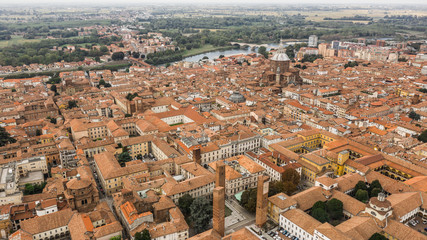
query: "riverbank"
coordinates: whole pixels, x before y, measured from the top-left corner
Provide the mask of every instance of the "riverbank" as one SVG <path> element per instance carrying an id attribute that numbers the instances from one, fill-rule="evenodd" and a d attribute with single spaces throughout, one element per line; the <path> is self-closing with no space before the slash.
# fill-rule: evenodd
<path id="1" fill-rule="evenodd" d="M 208 44 L 207 44 L 202 47 L 184 51 L 182 56 L 184 57 L 182 58 L 186 58 L 194 56 L 201 54 L 207 53 L 215 51 L 222 51 L 229 50 L 233 48 L 233 46 L 220 47 L 216 47 L 212 45 Z"/>

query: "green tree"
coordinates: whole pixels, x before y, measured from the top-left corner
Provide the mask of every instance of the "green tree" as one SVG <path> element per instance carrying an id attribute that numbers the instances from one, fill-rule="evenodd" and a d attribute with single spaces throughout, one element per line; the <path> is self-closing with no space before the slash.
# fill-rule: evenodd
<path id="1" fill-rule="evenodd" d="M 194 199 L 191 195 L 187 194 L 184 194 L 183 196 L 178 199 L 178 206 L 181 211 L 186 218 L 189 216 L 190 216 L 191 211 L 190 208 L 194 200 Z"/>
<path id="2" fill-rule="evenodd" d="M 370 240 L 387 240 L 389 239 L 384 236 L 378 233 L 374 233 L 369 239 Z"/>
<path id="3" fill-rule="evenodd" d="M 368 192 L 367 190 L 359 189 L 356 193 L 355 198 L 360 201 L 366 203 L 368 201 L 369 197 Z"/>
<path id="4" fill-rule="evenodd" d="M 122 239 L 120 235 L 116 236 L 113 237 L 109 239 L 111 240 L 121 240 Z"/>
<path id="5" fill-rule="evenodd" d="M 371 190 L 375 188 L 379 188 L 382 189 L 382 186 L 379 180 L 376 180 L 372 181 L 372 182 L 369 187 L 370 190 L 371 188 Z"/>
<path id="6" fill-rule="evenodd" d="M 109 50 L 108 49 L 106 46 L 101 46 L 100 49 L 101 52 L 105 54 L 106 52 L 107 54 Z"/>
<path id="7" fill-rule="evenodd" d="M 111 57 L 112 59 L 112 60 L 116 61 L 125 59 L 124 58 L 124 53 L 122 52 L 117 52 L 113 53 Z"/>
<path id="8" fill-rule="evenodd" d="M 342 218 L 343 216 L 343 202 L 335 198 L 334 198 L 326 202 L 326 208 L 330 218 L 336 220 L 338 220 Z"/>
<path id="9" fill-rule="evenodd" d="M 412 119 L 417 121 L 420 120 L 421 116 L 414 111 L 411 111 L 408 115 L 408 117 Z"/>
<path id="10" fill-rule="evenodd" d="M 320 209 L 326 210 L 326 206 L 325 202 L 321 201 L 318 201 L 313 205 L 312 210 L 318 208 L 322 208 Z"/>
<path id="11" fill-rule="evenodd" d="M 249 199 L 245 207 L 249 212 L 254 213 L 256 212 L 257 193 L 257 189 L 255 188 L 250 190 L 250 195 Z"/>
<path id="12" fill-rule="evenodd" d="M 57 91 L 57 87 L 54 83 L 52 86 L 51 84 L 50 90 L 56 93 Z"/>
<path id="13" fill-rule="evenodd" d="M 123 152 L 122 153 L 118 155 L 118 160 L 119 164 L 123 167 L 127 164 L 125 163 L 133 160 L 129 153 L 126 151 L 125 151 Z"/>
<path id="14" fill-rule="evenodd" d="M 151 240 L 151 236 L 148 230 L 149 229 L 144 229 L 143 231 L 139 232 L 136 233 L 134 237 L 134 240 Z"/>
<path id="15" fill-rule="evenodd" d="M 368 190 L 368 187 L 367 187 L 365 182 L 363 181 L 359 181 L 355 186 L 354 192 L 356 192 L 360 189 L 364 190 Z"/>
<path id="16" fill-rule="evenodd" d="M 301 178 L 300 179 L 300 175 L 295 169 L 291 168 L 287 168 L 289 169 L 286 169 L 282 176 L 282 180 L 285 182 L 288 181 L 292 183 L 296 186 L 298 186 L 299 183 Z"/>
<path id="17" fill-rule="evenodd" d="M 424 142 L 424 143 L 427 142 L 427 130 L 424 130 L 417 138 L 418 140 Z"/>
<path id="18" fill-rule="evenodd" d="M 241 198 L 240 204 L 247 210 L 250 212 L 254 213 L 256 210 L 257 188 L 253 188 L 252 189 L 248 189 L 243 192 Z"/>
<path id="19" fill-rule="evenodd" d="M 369 193 L 370 198 L 371 197 L 375 197 L 377 196 L 379 192 L 381 192 L 383 188 L 382 187 L 380 182 L 378 181 L 380 180 L 373 180 L 368 189 Z M 375 191 L 374 193 L 374 189 L 376 189 Z"/>
<path id="20" fill-rule="evenodd" d="M 280 193 L 284 192 L 284 185 L 282 181 L 273 181 L 269 183 L 269 191 L 268 196 L 272 196 L 277 194 Z"/>
<path id="21" fill-rule="evenodd" d="M 371 197 L 377 197 L 379 193 L 383 192 L 381 191 L 383 190 L 379 188 L 376 188 L 372 189 L 372 190 L 369 195 Z"/>
<path id="22" fill-rule="evenodd" d="M 24 195 L 27 195 L 34 194 L 34 191 L 35 189 L 33 184 L 26 183 L 28 184 L 25 184 Z"/>
<path id="23" fill-rule="evenodd" d="M 5 130 L 6 129 L 0 126 L 0 147 L 4 146 L 11 143 L 15 143 L 16 141 L 16 139 L 12 138 L 9 133 Z"/>
<path id="24" fill-rule="evenodd" d="M 36 129 L 36 136 L 38 136 L 42 135 L 42 131 L 40 129 Z"/>
<path id="25" fill-rule="evenodd" d="M 417 121 L 421 119 L 421 116 L 417 113 L 413 111 L 411 111 L 410 113 L 409 111 L 408 117 L 412 119 Z"/>
<path id="26" fill-rule="evenodd" d="M 77 102 L 76 100 L 71 100 L 69 101 L 68 102 L 68 109 L 70 109 L 78 107 Z"/>
<path id="27" fill-rule="evenodd" d="M 194 231 L 195 229 L 196 234 L 206 231 L 209 227 L 209 224 L 212 217 L 212 208 L 209 202 L 206 198 L 202 197 L 197 197 L 192 203 L 190 207 L 191 218 L 193 225 Z"/>
<path id="28" fill-rule="evenodd" d="M 262 55 L 267 59 L 268 59 L 269 54 L 266 50 L 266 47 L 262 46 L 258 48 L 258 53 Z"/>
<path id="29" fill-rule="evenodd" d="M 320 208 L 317 208 L 313 210 L 312 209 L 311 216 L 317 220 L 322 223 L 324 223 L 328 221 L 328 215 L 326 211 L 324 209 Z"/>
<path id="30" fill-rule="evenodd" d="M 296 186 L 293 182 L 289 181 L 287 181 L 283 182 L 283 184 L 284 192 L 288 195 L 292 195 L 297 189 L 297 184 Z"/>

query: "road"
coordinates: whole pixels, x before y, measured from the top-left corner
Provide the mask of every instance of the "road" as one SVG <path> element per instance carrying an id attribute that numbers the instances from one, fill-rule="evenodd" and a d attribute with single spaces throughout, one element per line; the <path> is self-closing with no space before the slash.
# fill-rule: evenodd
<path id="1" fill-rule="evenodd" d="M 244 220 L 238 222 L 227 227 L 226 228 L 226 234 L 228 234 L 236 231 L 246 226 L 250 226 L 249 225 L 255 224 L 255 215 L 251 213 L 250 213 L 239 204 L 236 200 L 232 199 L 231 200 L 227 200 L 227 205 L 231 205 L 234 210 L 237 210 L 239 214 L 243 216 L 244 218 Z"/>

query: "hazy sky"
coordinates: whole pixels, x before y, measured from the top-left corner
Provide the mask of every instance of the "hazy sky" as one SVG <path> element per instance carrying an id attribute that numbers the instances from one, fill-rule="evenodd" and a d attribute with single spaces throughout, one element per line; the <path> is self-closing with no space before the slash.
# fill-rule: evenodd
<path id="1" fill-rule="evenodd" d="M 346 5 L 363 4 L 385 4 L 418 5 L 420 4 L 427 5 L 427 0 L 352 0 L 0 0 L 0 8 L 2 4 L 9 5 L 21 4 L 28 5 L 37 5 L 44 4 L 58 5 L 62 4 L 76 6 L 83 4 L 97 5 L 101 6 L 110 5 L 124 5 L 135 4 L 139 5 L 141 4 L 156 5 L 168 3 L 169 4 L 241 4 L 311 4 L 342 4 Z"/>

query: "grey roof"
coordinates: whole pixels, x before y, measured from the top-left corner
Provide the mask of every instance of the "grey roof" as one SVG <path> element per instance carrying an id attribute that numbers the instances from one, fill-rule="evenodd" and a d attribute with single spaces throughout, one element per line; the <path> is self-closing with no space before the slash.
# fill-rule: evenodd
<path id="1" fill-rule="evenodd" d="M 277 51 L 275 53 L 271 59 L 271 60 L 276 61 L 290 61 L 290 60 L 287 54 L 286 55 L 286 50 L 283 45 L 281 41 Z"/>
<path id="2" fill-rule="evenodd" d="M 241 103 L 246 102 L 246 98 L 241 94 L 238 92 L 233 92 L 230 96 L 228 100 L 234 103 Z"/>

